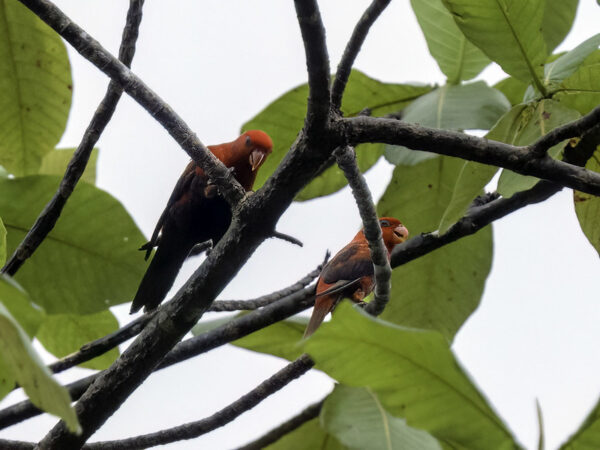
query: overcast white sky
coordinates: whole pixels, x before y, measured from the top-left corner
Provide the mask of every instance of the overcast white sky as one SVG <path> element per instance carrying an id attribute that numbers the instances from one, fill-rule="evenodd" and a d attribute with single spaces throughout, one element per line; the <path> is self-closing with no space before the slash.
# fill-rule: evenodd
<path id="1" fill-rule="evenodd" d="M 598 285 L 599 258 L 579 229 L 567 189 L 544 204 L 528 208 L 494 224 L 494 265 L 480 306 L 457 335 L 453 348 L 460 360 L 522 444 L 531 449 L 538 445 L 534 401 L 538 397 L 545 415 L 547 449 L 555 448 L 578 426 L 600 395 L 600 359 L 596 345 L 600 341 Z M 147 0 L 133 70 L 183 117 L 206 145 L 232 140 L 245 122 L 287 89 L 306 81 L 304 54 L 292 0 L 219 0 L 162 2 Z M 153 431 L 206 417 L 230 403 L 282 367 L 284 361 L 227 346 L 153 375 L 100 430 L 91 440 L 115 439 Z M 126 96 L 99 142 L 98 185 L 121 200 L 146 235 L 150 234 L 188 157 L 146 112 Z M 264 243 L 220 298 L 250 298 L 290 285 L 317 265 L 328 247 L 335 252 L 353 236 L 360 221 L 348 190 L 324 199 L 293 205 L 283 216 L 277 229 L 300 238 L 306 245 L 302 249 L 277 240 Z M 373 29 L 355 66 L 382 81 L 443 83 L 445 79 L 430 56 L 407 0 L 392 2 Z M 328 392 L 333 385 L 325 375 L 312 371 L 225 428 L 196 440 L 169 445 L 169 449 L 225 449 L 238 446 L 264 433 Z M 57 5 L 113 53 L 117 54 L 128 1 L 107 0 L 59 0 Z M 61 146 L 76 146 L 106 88 L 107 78 L 69 48 L 73 70 L 74 92 L 72 112 Z M 328 0 L 320 2 L 333 69 L 337 64 L 352 29 L 369 1 Z M 599 31 L 600 9 L 594 0 L 581 0 L 574 29 L 558 50 L 569 49 Z M 56 421 L 46 415 L 0 432 L 3 438 L 38 440 Z M 375 196 L 382 195 L 392 167 L 382 161 L 369 173 L 368 180 Z M 177 287 L 190 275 L 201 259 L 189 260 L 179 276 Z M 482 77 L 492 83 L 504 77 L 500 70 L 487 68 Z M 114 309 L 122 324 L 129 320 L 128 304 Z M 75 369 L 59 378 L 64 381 L 76 379 L 90 371 Z M 21 398 L 14 394 L 2 402 L 2 407 Z M 259 274 L 267 269 L 272 275 L 270 284 Z"/>

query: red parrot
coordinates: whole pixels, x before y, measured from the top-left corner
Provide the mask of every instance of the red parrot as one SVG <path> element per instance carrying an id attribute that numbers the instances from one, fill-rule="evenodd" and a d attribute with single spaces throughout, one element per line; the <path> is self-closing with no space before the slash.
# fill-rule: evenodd
<path id="1" fill-rule="evenodd" d="M 330 262 L 326 264 L 321 273 L 317 283 L 316 294 L 316 299 L 312 315 L 305 331 L 304 338 L 312 335 L 322 322 L 327 314 L 332 311 L 342 298 L 348 298 L 358 303 L 371 293 L 375 286 L 374 277 L 374 269 L 367 240 L 362 229 L 356 235 L 353 240 L 335 255 Z M 409 235 L 408 231 L 398 219 L 387 217 L 379 218 L 384 243 L 388 251 L 389 259 L 394 246 L 405 241 Z"/>
<path id="2" fill-rule="evenodd" d="M 141 282 L 131 306 L 130 313 L 135 313 L 145 305 L 145 311 L 155 309 L 164 298 L 171 287 L 181 266 L 191 250 L 196 244 L 210 240 L 215 244 L 219 241 L 228 229 L 232 217 L 230 208 L 226 200 L 220 196 L 216 185 L 210 183 L 202 168 L 191 161 L 187 166 L 179 179 L 157 224 L 150 241 L 139 249 L 146 250 L 146 260 L 149 256 L 152 248 L 157 246 L 157 250 Z M 232 170 L 234 176 L 246 191 L 251 191 L 258 170 L 272 150 L 272 140 L 265 132 L 258 130 L 249 130 L 232 142 L 207 147 L 224 165 Z"/>

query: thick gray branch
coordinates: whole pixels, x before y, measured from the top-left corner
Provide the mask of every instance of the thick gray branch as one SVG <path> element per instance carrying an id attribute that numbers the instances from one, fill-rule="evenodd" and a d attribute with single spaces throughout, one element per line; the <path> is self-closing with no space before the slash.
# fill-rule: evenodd
<path id="1" fill-rule="evenodd" d="M 350 145 L 367 142 L 378 142 L 403 146 L 417 150 L 423 150 L 510 169 L 518 173 L 549 180 L 565 186 L 595 195 L 600 195 L 600 174 L 560 161 L 555 160 L 547 155 L 540 157 L 533 154 L 529 147 L 520 147 L 473 136 L 458 132 L 429 128 L 392 119 L 365 117 L 360 117 L 340 119 L 337 125 L 346 143 Z M 554 140 L 545 140 L 545 146 L 552 144 Z"/>

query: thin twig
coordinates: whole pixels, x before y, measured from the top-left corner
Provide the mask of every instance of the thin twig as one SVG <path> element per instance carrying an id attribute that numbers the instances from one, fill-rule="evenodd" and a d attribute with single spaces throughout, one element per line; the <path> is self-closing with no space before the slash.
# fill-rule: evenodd
<path id="1" fill-rule="evenodd" d="M 390 286 L 391 270 L 387 251 L 382 238 L 382 233 L 373 199 L 367 184 L 357 164 L 354 149 L 347 146 L 338 149 L 334 152 L 338 165 L 343 172 L 351 188 L 363 223 L 365 236 L 368 242 L 374 268 L 375 288 L 373 301 L 369 303 L 365 309 L 369 314 L 378 315 L 382 313 L 389 300 L 391 288 Z"/>
<path id="2" fill-rule="evenodd" d="M 280 239 L 298 246 L 303 247 L 303 242 L 294 237 L 286 234 L 275 231 L 274 231 L 270 237 Z"/>
<path id="3" fill-rule="evenodd" d="M 295 430 L 307 422 L 315 418 L 319 415 L 325 399 L 312 404 L 295 416 L 270 431 L 259 438 L 241 447 L 237 448 L 237 450 L 260 450 L 275 442 L 287 434 Z"/>
<path id="4" fill-rule="evenodd" d="M 309 94 L 306 119 L 306 130 L 307 135 L 310 141 L 325 128 L 328 122 L 330 109 L 330 69 L 325 37 L 325 32 L 316 0 L 295 0 L 294 2 L 304 45 L 308 75 Z"/>
<path id="5" fill-rule="evenodd" d="M 44 208 L 23 240 L 2 269 L 2 273 L 6 273 L 13 276 L 21 266 L 35 251 L 54 227 L 59 218 L 62 211 L 85 169 L 94 146 L 112 117 L 123 91 L 119 85 L 111 80 L 108 86 L 106 94 L 96 110 L 82 138 L 69 163 L 56 193 Z M 135 46 L 142 17 L 142 8 L 144 0 L 131 0 L 119 50 L 119 58 L 125 66 L 130 67 L 135 51 Z"/>
<path id="6" fill-rule="evenodd" d="M 220 427 L 226 425 L 245 412 L 253 408 L 265 399 L 308 371 L 314 366 L 314 361 L 305 353 L 250 391 L 226 407 L 211 416 L 201 420 L 185 424 L 157 432 L 116 441 L 97 442 L 86 445 L 84 449 L 95 450 L 130 450 L 146 448 L 198 437 Z"/>
<path id="7" fill-rule="evenodd" d="M 229 300 L 215 301 L 209 309 L 209 311 L 217 312 L 247 310 L 255 310 L 280 300 L 293 294 L 303 289 L 311 283 L 320 273 L 330 256 L 330 254 L 328 250 L 322 263 L 304 277 L 292 285 L 280 290 L 264 296 L 259 297 L 255 299 L 239 301 L 240 300 Z"/>
<path id="8" fill-rule="evenodd" d="M 0 439 L 0 448 L 4 450 L 30 450 L 35 447 L 35 443 L 31 442 L 19 441 L 8 440 L 4 439 Z"/>
<path id="9" fill-rule="evenodd" d="M 533 156 L 527 147 L 519 147 L 458 132 L 430 128 L 397 120 L 362 116 L 337 120 L 336 126 L 348 145 L 369 142 L 385 143 L 404 146 L 412 149 L 432 152 L 510 169 L 518 173 L 552 181 L 565 186 L 595 195 L 600 195 L 600 174 L 589 170 L 556 160 L 546 155 L 542 157 Z M 546 139 L 544 147 L 554 142 Z"/>
<path id="10" fill-rule="evenodd" d="M 341 106 L 343 94 L 354 62 L 362 46 L 371 27 L 383 11 L 389 4 L 391 0 L 374 0 L 365 11 L 356 25 L 350 39 L 347 44 L 337 70 L 333 84 L 331 98 L 332 108 L 338 110 Z"/>
<path id="11" fill-rule="evenodd" d="M 207 149 L 184 121 L 174 112 L 170 106 L 155 93 L 139 78 L 105 49 L 93 38 L 64 14 L 61 10 L 48 0 L 19 0 L 72 45 L 74 49 L 122 87 L 125 92 L 129 95 L 145 109 L 159 122 L 189 155 L 205 172 L 212 183 L 218 185 L 220 194 L 232 205 L 236 205 L 245 196 L 245 191 L 226 167 Z"/>

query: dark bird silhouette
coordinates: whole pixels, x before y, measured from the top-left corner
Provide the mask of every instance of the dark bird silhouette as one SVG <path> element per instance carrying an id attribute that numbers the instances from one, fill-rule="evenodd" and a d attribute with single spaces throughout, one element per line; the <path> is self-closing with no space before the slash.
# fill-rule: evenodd
<path id="1" fill-rule="evenodd" d="M 146 251 L 147 260 L 153 247 L 158 248 L 140 284 L 132 303 L 130 313 L 135 313 L 143 307 L 148 311 L 156 308 L 162 301 L 171 287 L 181 266 L 191 250 L 196 244 L 211 240 L 215 246 L 228 229 L 232 217 L 230 208 L 226 200 L 219 194 L 217 186 L 210 183 L 202 168 L 191 161 L 187 166 L 179 179 L 157 224 L 150 241 L 139 249 Z M 224 165 L 232 170 L 234 176 L 246 191 L 251 191 L 258 170 L 272 150 L 272 140 L 265 132 L 258 130 L 251 130 L 244 133 L 232 142 L 207 147 Z"/>

